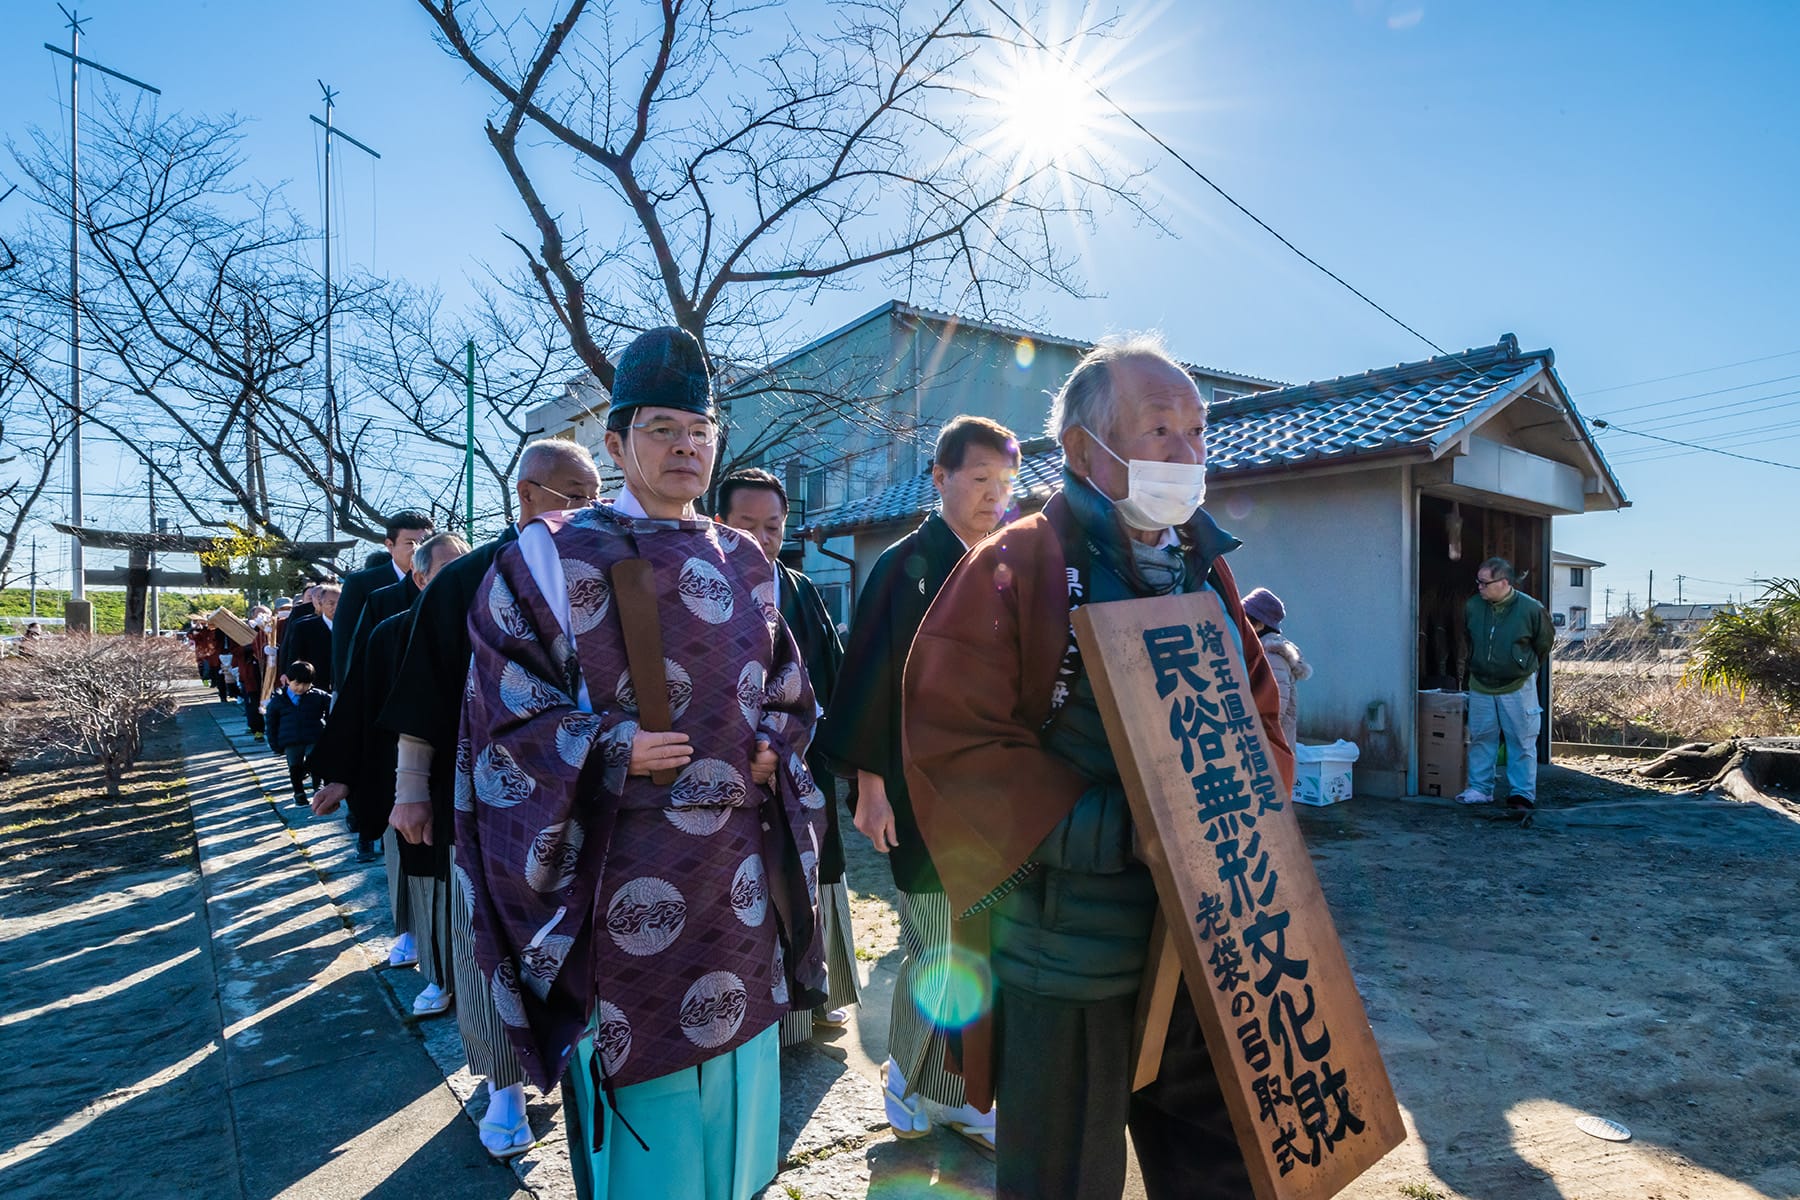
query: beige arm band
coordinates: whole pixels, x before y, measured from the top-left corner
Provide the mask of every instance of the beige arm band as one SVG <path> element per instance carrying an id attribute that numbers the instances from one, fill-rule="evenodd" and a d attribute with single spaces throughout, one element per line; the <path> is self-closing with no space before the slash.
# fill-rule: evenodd
<path id="1" fill-rule="evenodd" d="M 399 736 L 395 803 L 430 803 L 429 776 L 434 752 L 430 742 L 403 733 Z"/>

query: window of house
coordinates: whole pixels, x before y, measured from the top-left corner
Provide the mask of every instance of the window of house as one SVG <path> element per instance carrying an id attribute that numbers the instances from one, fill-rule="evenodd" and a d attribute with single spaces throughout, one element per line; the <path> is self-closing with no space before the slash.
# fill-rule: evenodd
<path id="1" fill-rule="evenodd" d="M 1581 567 L 1570 567 L 1570 586 L 1575 587 L 1580 587 L 1585 585 L 1585 569 Z"/>
<path id="2" fill-rule="evenodd" d="M 818 587 L 822 599 L 833 623 L 841 628 L 847 623 L 850 606 L 849 586 L 846 582 L 820 583 Z"/>
<path id="3" fill-rule="evenodd" d="M 1553 626 L 1557 628 L 1564 628 L 1567 623 L 1567 618 L 1565 614 L 1561 612 L 1552 613 L 1552 618 Z"/>
<path id="4" fill-rule="evenodd" d="M 1582 607 L 1572 607 L 1569 611 L 1569 622 L 1572 629 L 1578 631 L 1585 630 L 1587 626 L 1587 619 L 1588 610 Z"/>
<path id="5" fill-rule="evenodd" d="M 1248 393 L 1228 389 L 1215 386 L 1212 390 L 1212 403 L 1223 403 L 1240 398 Z"/>

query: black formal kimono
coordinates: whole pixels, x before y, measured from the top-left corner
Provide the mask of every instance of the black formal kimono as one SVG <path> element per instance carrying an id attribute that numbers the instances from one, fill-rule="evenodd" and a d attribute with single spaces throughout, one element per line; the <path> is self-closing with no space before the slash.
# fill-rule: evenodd
<path id="1" fill-rule="evenodd" d="M 351 646 L 363 608 L 372 594 L 401 580 L 402 576 L 395 565 L 391 561 L 348 574 L 344 577 L 333 625 L 332 647 L 335 672 L 341 677 L 346 676 L 351 654 Z"/>
<path id="2" fill-rule="evenodd" d="M 873 566 L 858 598 L 843 665 L 813 746 L 834 772 L 853 778 L 858 769 L 883 777 L 899 843 L 888 855 L 897 887 L 908 893 L 938 893 L 943 889 L 915 820 L 904 774 L 901 709 L 903 673 L 907 654 L 929 606 L 967 549 L 940 514 L 933 512 L 920 527 L 885 550 Z"/>
<path id="3" fill-rule="evenodd" d="M 374 629 L 380 622 L 408 610 L 421 592 L 409 571 L 403 579 L 376 590 L 366 598 L 355 628 L 352 632 L 347 657 L 336 662 L 338 673 L 348 679 L 348 669 L 362 653 Z M 370 716 L 379 716 L 379 703 Z"/>
<path id="4" fill-rule="evenodd" d="M 321 615 L 315 613 L 297 621 L 290 622 L 280 646 L 278 657 L 282 673 L 286 674 L 293 661 L 307 661 L 315 668 L 314 687 L 324 691 L 333 691 L 334 676 L 333 671 L 332 640 L 334 629 Z"/>
<path id="5" fill-rule="evenodd" d="M 368 631 L 365 645 L 353 658 L 348 675 L 339 690 L 324 732 L 311 760 L 314 770 L 327 781 L 347 785 L 352 828 L 362 837 L 375 842 L 384 836 L 395 797 L 397 736 L 379 726 L 375 719 L 390 692 L 412 623 L 409 609 L 380 621 Z M 399 848 L 403 873 L 422 876 L 439 875 L 432 847 L 411 845 L 402 841 Z M 363 620 L 367 625 L 370 611 L 365 606 Z"/>
<path id="6" fill-rule="evenodd" d="M 843 649 L 839 633 L 815 584 L 806 576 L 777 561 L 778 609 L 795 639 L 819 705 L 828 709 L 843 661 Z M 827 839 L 819 854 L 819 883 L 834 884 L 843 881 L 844 855 L 837 804 L 837 786 L 828 764 L 815 752 L 808 752 L 808 765 L 827 802 Z"/>
<path id="7" fill-rule="evenodd" d="M 469 608 L 500 547 L 517 539 L 517 527 L 510 526 L 497 538 L 474 548 L 470 553 L 443 566 L 420 597 L 414 610 L 413 627 L 396 673 L 394 686 L 376 720 L 393 734 L 417 737 L 433 747 L 430 781 L 433 843 L 447 856 L 454 834 L 453 798 L 456 748 L 471 648 L 467 624 Z"/>

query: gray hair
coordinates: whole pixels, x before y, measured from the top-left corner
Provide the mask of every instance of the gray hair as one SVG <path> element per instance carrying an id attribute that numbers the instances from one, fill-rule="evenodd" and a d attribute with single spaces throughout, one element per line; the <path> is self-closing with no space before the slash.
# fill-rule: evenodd
<path id="1" fill-rule="evenodd" d="M 421 575 L 430 576 L 434 565 L 440 558 L 444 561 L 468 554 L 471 548 L 467 541 L 454 533 L 440 533 L 420 544 L 414 552 L 414 569 Z"/>
<path id="2" fill-rule="evenodd" d="M 522 452 L 519 461 L 519 479 L 536 481 L 542 473 L 564 468 L 579 468 L 584 466 L 598 474 L 591 452 L 585 447 L 570 439 L 555 437 L 547 437 L 529 443 Z"/>
<path id="3" fill-rule="evenodd" d="M 1104 337 L 1077 364 L 1053 400 L 1046 430 L 1060 441 L 1069 430 L 1078 426 L 1109 436 L 1113 420 L 1115 396 L 1111 369 L 1114 363 L 1137 359 L 1161 362 L 1186 375 L 1185 368 L 1171 356 L 1160 333 L 1143 332 Z"/>

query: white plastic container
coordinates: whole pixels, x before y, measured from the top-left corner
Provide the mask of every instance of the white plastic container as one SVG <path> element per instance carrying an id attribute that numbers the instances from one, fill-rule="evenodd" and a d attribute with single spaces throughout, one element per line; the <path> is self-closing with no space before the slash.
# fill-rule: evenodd
<path id="1" fill-rule="evenodd" d="M 1341 739 L 1329 745 L 1296 745 L 1296 784 L 1293 798 L 1296 803 L 1317 806 L 1324 806 L 1348 800 L 1352 795 L 1352 767 L 1360 755 L 1359 747 L 1354 743 Z"/>

